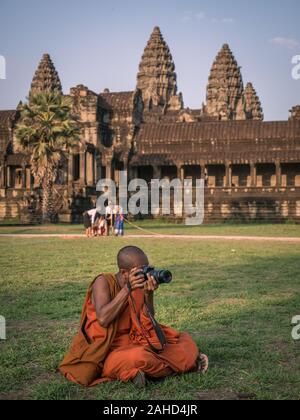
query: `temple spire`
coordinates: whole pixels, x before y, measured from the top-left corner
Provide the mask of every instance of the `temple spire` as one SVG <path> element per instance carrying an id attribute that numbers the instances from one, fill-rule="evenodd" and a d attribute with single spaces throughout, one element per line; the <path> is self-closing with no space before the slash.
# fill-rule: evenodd
<path id="1" fill-rule="evenodd" d="M 248 83 L 246 86 L 244 93 L 245 111 L 246 115 L 246 119 L 259 120 L 263 120 L 264 116 L 263 111 L 260 100 L 252 84 L 253 83 Z"/>
<path id="2" fill-rule="evenodd" d="M 220 120 L 232 120 L 236 119 L 236 112 L 241 99 L 242 99 L 244 87 L 241 72 L 236 60 L 228 44 L 224 44 L 217 56 L 212 67 L 207 88 L 207 102 L 203 112 L 208 116 L 216 118 Z"/>
<path id="3" fill-rule="evenodd" d="M 58 74 L 50 57 L 49 54 L 44 54 L 34 75 L 29 96 L 35 95 L 35 94 L 43 92 L 51 92 L 56 91 L 62 94 L 62 86 Z"/>
<path id="4" fill-rule="evenodd" d="M 159 27 L 155 27 L 144 51 L 139 68 L 139 72 L 137 78 L 137 88 L 141 90 L 145 107 L 145 109 L 150 109 L 153 107 L 168 107 L 172 109 L 181 109 L 183 105 L 181 95 L 177 95 L 177 79 L 174 62 L 168 46 L 164 39 Z"/>
<path id="5" fill-rule="evenodd" d="M 289 120 L 291 121 L 296 120 L 300 120 L 300 105 L 296 105 L 298 106 L 294 106 L 290 111 L 290 115 Z"/>

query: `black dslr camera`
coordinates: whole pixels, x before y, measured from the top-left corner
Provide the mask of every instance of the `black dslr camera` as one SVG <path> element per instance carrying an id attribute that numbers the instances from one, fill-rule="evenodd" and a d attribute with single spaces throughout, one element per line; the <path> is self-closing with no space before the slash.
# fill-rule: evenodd
<path id="1" fill-rule="evenodd" d="M 148 274 L 150 274 L 156 281 L 159 285 L 162 284 L 169 284 L 172 280 L 172 274 L 170 271 L 166 270 L 157 270 L 153 267 L 149 266 L 144 266 L 139 274 L 144 274 L 145 280 L 146 282 L 148 279 Z"/>

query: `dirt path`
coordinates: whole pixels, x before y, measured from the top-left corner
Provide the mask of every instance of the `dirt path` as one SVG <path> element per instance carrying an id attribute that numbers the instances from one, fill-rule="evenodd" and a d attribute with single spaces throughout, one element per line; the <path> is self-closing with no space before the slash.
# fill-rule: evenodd
<path id="1" fill-rule="evenodd" d="M 294 237 L 282 237 L 238 236 L 212 235 L 178 235 L 158 234 L 156 235 L 127 235 L 123 238 L 128 239 L 145 239 L 156 238 L 161 239 L 184 240 L 211 240 L 234 241 L 247 241 L 270 242 L 300 243 L 300 238 Z M 13 238 L 34 239 L 49 238 L 74 239 L 85 239 L 85 236 L 80 234 L 0 234 L 0 238 Z M 107 238 L 99 238 L 98 240 L 107 240 Z M 122 238 L 115 238 L 116 240 Z M 96 238 L 92 240 L 97 240 Z"/>

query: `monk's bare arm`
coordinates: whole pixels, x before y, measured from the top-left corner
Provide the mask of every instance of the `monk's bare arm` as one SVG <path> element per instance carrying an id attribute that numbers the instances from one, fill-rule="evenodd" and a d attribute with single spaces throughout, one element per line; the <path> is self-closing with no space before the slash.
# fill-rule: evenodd
<path id="1" fill-rule="evenodd" d="M 98 321 L 103 328 L 107 328 L 118 316 L 120 312 L 128 298 L 128 292 L 125 287 L 121 290 L 113 300 L 111 300 L 110 292 L 108 284 L 105 278 L 101 276 L 95 281 L 93 288 L 93 302 L 96 309 L 96 313 Z"/>

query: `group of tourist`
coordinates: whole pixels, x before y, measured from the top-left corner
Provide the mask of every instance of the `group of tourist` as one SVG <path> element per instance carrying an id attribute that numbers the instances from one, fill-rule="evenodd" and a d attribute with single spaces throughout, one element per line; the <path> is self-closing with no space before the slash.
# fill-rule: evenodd
<path id="1" fill-rule="evenodd" d="M 124 236 L 124 223 L 125 219 L 124 214 L 122 207 L 115 205 L 110 201 L 103 212 L 101 208 L 94 208 L 88 211 L 84 212 L 83 216 L 84 222 L 84 226 L 86 230 L 86 236 L 89 238 L 114 235 L 117 236 Z"/>

